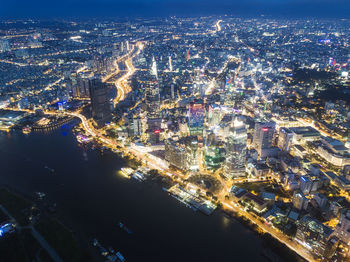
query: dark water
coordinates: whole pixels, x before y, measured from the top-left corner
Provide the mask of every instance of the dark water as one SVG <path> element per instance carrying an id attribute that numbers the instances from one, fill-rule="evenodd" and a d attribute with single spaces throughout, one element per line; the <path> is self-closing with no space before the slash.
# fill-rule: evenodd
<path id="1" fill-rule="evenodd" d="M 97 150 L 85 149 L 78 146 L 72 133 L 70 127 L 66 126 L 50 133 L 33 133 L 27 136 L 20 133 L 0 134 L 0 184 L 5 184 L 26 195 L 33 195 L 35 191 L 46 192 L 49 199 L 57 203 L 58 213 L 62 218 L 65 224 L 72 228 L 88 243 L 95 237 L 106 247 L 110 246 L 117 250 L 121 251 L 128 261 L 266 261 L 260 254 L 262 242 L 254 233 L 239 223 L 228 219 L 221 212 L 216 212 L 210 217 L 191 210 L 166 194 L 159 185 L 141 183 L 118 176 L 115 172 L 125 164 L 123 160 L 111 153 L 102 155 Z M 135 233 L 128 235 L 117 227 L 118 221 L 122 221 Z M 45 166 L 55 169 L 55 173 L 50 172 Z"/>

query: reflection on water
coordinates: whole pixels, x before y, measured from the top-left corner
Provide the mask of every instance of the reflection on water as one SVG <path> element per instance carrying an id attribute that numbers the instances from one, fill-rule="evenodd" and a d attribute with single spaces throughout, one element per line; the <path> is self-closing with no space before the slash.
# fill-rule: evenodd
<path id="1" fill-rule="evenodd" d="M 47 133 L 39 133 L 33 132 L 27 136 L 21 133 L 5 134 L 0 134 L 0 164 L 2 168 L 0 175 L 0 183 L 5 184 L 28 196 L 33 196 L 34 192 L 44 192 L 49 200 L 57 203 L 58 216 L 68 227 L 73 228 L 85 245 L 90 247 L 93 238 L 97 238 L 103 245 L 121 251 L 128 261 L 170 261 L 267 261 L 260 255 L 261 247 L 261 240 L 252 232 L 234 220 L 230 220 L 218 211 L 211 216 L 206 216 L 200 213 L 194 212 L 166 194 L 159 185 L 148 182 L 142 183 L 116 175 L 116 171 L 125 165 L 124 160 L 111 153 L 100 154 L 98 150 L 92 150 L 87 147 L 78 146 L 75 138 L 71 132 L 71 125 L 66 126 Z M 118 228 L 119 221 L 123 221 L 134 232 L 130 236 Z M 55 170 L 51 171 L 44 166 Z"/>

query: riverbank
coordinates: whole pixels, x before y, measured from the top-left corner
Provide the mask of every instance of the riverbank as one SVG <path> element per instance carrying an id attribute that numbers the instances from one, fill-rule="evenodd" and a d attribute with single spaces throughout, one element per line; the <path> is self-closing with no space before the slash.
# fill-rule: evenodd
<path id="1" fill-rule="evenodd" d="M 170 262 L 187 261 L 215 261 L 220 253 L 220 262 L 232 261 L 232 253 L 239 261 L 267 261 L 261 254 L 262 248 L 262 239 L 256 234 L 233 219 L 229 219 L 220 212 L 215 212 L 210 216 L 199 214 L 181 204 L 162 190 L 162 186 L 169 183 L 159 176 L 155 176 L 144 183 L 118 175 L 117 171 L 128 163 L 107 149 L 103 154 L 98 149 L 92 150 L 89 146 L 79 146 L 71 130 L 71 124 L 48 133 L 39 133 L 33 132 L 27 136 L 17 132 L 0 135 L 0 142 L 3 146 L 0 150 L 0 163 L 4 168 L 0 175 L 1 181 L 30 199 L 37 192 L 44 192 L 48 200 L 57 204 L 57 213 L 53 215 L 74 231 L 85 247 L 95 249 L 92 245 L 92 241 L 95 237 L 106 248 L 110 247 L 122 253 L 127 261 L 166 261 Z M 118 227 L 119 220 L 123 222 L 133 231 L 133 235 L 128 235 Z M 56 171 L 51 172 L 45 165 Z"/>
<path id="2" fill-rule="evenodd" d="M 224 209 L 222 203 L 214 196 L 211 197 L 205 195 L 200 196 L 207 199 L 208 201 L 213 202 L 224 211 L 228 212 L 237 217 L 235 218 L 246 226 L 247 226 L 255 232 L 261 234 L 269 239 L 270 244 L 274 244 L 272 248 L 266 253 L 272 254 L 276 257 L 281 257 L 272 251 L 276 246 L 279 247 L 275 250 L 285 259 L 283 260 L 289 261 L 289 259 L 293 259 L 290 261 L 307 261 L 294 251 L 290 249 L 288 243 L 293 241 L 293 239 L 284 239 L 288 242 L 280 242 L 281 239 L 275 236 L 270 234 L 269 231 L 264 230 L 260 228 L 259 223 L 252 223 L 252 221 L 248 221 L 247 218 L 240 216 L 232 210 L 228 211 Z M 186 183 L 180 179 L 176 179 L 172 176 L 169 177 L 167 173 L 161 172 L 157 170 L 150 170 L 155 172 L 160 177 L 168 179 L 168 184 L 167 188 L 173 185 L 180 183 L 181 186 L 186 187 Z M 124 155 L 122 147 L 116 147 L 112 151 L 124 157 Z M 175 198 L 181 202 L 183 202 L 179 198 Z M 284 250 L 284 252 L 280 253 L 279 250 Z M 129 167 L 130 165 L 130 157 L 128 157 L 129 161 Z M 189 205 L 192 209 L 193 205 Z M 265 221 L 259 221 L 263 223 Z M 263 232 L 268 232 L 264 234 Z M 106 146 L 103 147 L 106 148 Z M 284 255 L 287 254 L 287 256 Z"/>
<path id="3" fill-rule="evenodd" d="M 298 254 L 276 239 L 270 234 L 262 232 L 257 225 L 253 223 L 249 220 L 243 216 L 241 216 L 236 213 L 232 211 L 228 211 L 221 207 L 220 210 L 222 212 L 230 218 L 237 221 L 254 232 L 260 237 L 262 238 L 264 248 L 263 252 L 265 255 L 268 254 L 268 259 L 272 261 L 296 262 L 304 262 L 307 261 Z M 267 254 L 266 252 L 267 249 Z"/>

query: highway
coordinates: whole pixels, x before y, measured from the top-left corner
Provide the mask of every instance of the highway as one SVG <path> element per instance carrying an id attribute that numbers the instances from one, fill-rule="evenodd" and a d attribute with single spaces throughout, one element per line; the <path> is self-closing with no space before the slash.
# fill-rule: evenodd
<path id="1" fill-rule="evenodd" d="M 117 95 L 115 99 L 114 98 L 114 103 L 115 105 L 119 103 L 120 101 L 124 100 L 126 96 L 132 89 L 130 85 L 128 83 L 129 78 L 134 74 L 136 70 L 132 63 L 132 59 L 136 56 L 141 52 L 143 48 L 143 44 L 141 43 L 137 43 L 136 46 L 137 50 L 133 55 L 131 51 L 126 57 L 125 64 L 128 72 L 114 82 L 115 85 L 117 89 Z M 133 52 L 135 48 L 133 45 Z"/>
<path id="2" fill-rule="evenodd" d="M 219 20 L 215 23 L 214 28 L 215 26 L 215 30 L 209 30 L 208 33 L 213 34 L 217 33 L 218 32 L 222 30 L 220 29 L 222 29 L 220 24 L 222 21 L 223 20 Z M 203 34 L 205 34 L 204 32 Z"/>
<path id="3" fill-rule="evenodd" d="M 120 101 L 124 100 L 126 96 L 132 89 L 129 85 L 128 82 L 129 78 L 134 74 L 136 70 L 132 63 L 132 59 L 136 56 L 141 52 L 143 48 L 143 43 L 139 42 L 135 44 L 137 45 L 132 45 L 132 47 L 130 51 L 126 54 L 116 59 L 114 63 L 115 63 L 115 70 L 111 73 L 103 78 L 102 81 L 105 82 L 113 82 L 117 90 L 117 95 L 115 99 L 114 100 L 114 105 L 117 105 Z M 117 76 L 121 71 L 118 65 L 119 62 L 124 62 L 127 69 L 127 70 L 126 74 L 115 80 L 112 79 Z M 134 51 L 137 50 L 136 52 Z"/>
<path id="4" fill-rule="evenodd" d="M 115 70 L 111 73 L 106 76 L 102 79 L 103 82 L 107 82 L 112 78 L 116 76 L 120 71 L 118 65 L 118 63 L 122 61 L 123 60 L 125 60 L 131 56 L 135 49 L 135 46 L 133 45 L 130 51 L 124 55 L 120 57 L 117 58 L 114 63 L 115 65 Z"/>
<path id="5" fill-rule="evenodd" d="M 8 60 L 0 60 L 1 64 L 2 63 L 12 64 L 18 66 L 23 66 L 21 67 L 25 66 L 29 66 L 29 64 L 19 63 L 20 62 L 15 62 Z"/>
<path id="6" fill-rule="evenodd" d="M 259 229 L 264 233 L 268 233 L 292 250 L 298 254 L 306 260 L 311 262 L 315 262 L 317 261 L 307 249 L 296 242 L 292 239 L 287 236 L 277 229 L 271 226 L 264 223 L 256 216 L 244 210 L 236 204 L 233 205 L 225 199 L 220 199 L 223 204 L 223 209 L 230 212 L 236 212 L 238 215 L 243 216 L 249 220 L 249 221 L 258 226 Z"/>
<path id="7" fill-rule="evenodd" d="M 222 21 L 223 20 L 218 20 L 216 24 L 215 23 L 216 31 L 216 32 L 221 31 L 221 27 L 220 24 Z"/>

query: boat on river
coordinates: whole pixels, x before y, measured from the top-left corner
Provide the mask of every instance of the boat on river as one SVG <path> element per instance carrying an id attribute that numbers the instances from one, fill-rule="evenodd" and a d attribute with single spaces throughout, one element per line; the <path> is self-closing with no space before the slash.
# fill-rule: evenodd
<path id="1" fill-rule="evenodd" d="M 126 226 L 126 225 L 121 222 L 119 222 L 119 227 L 129 234 L 132 234 L 132 231 L 127 227 Z"/>

